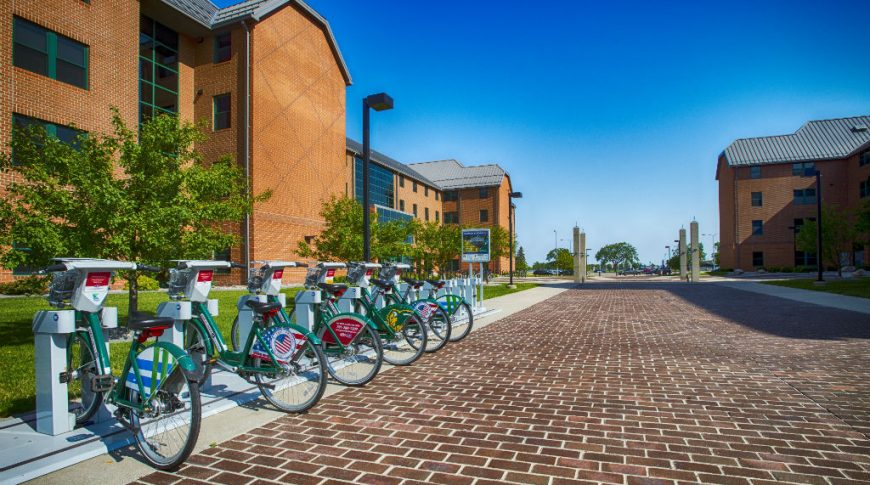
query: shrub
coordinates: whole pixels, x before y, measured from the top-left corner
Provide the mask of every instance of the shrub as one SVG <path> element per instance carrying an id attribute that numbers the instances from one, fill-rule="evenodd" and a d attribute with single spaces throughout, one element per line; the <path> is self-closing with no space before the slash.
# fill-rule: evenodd
<path id="1" fill-rule="evenodd" d="M 11 295 L 41 295 L 46 293 L 50 279 L 49 277 L 35 276 L 30 276 L 25 278 L 15 280 L 11 282 L 0 284 L 0 294 Z"/>
<path id="2" fill-rule="evenodd" d="M 146 275 L 139 275 L 137 278 L 137 284 L 138 290 L 142 291 L 147 290 L 157 290 L 161 288 L 157 280 Z M 125 290 L 129 290 L 129 282 L 125 281 L 124 288 Z"/>

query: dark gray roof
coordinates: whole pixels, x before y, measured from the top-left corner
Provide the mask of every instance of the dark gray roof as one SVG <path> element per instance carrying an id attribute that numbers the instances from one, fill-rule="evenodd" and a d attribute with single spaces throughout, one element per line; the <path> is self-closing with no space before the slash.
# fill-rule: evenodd
<path id="1" fill-rule="evenodd" d="M 397 161 L 379 152 L 371 150 L 371 161 L 383 166 L 393 171 L 401 174 L 411 179 L 418 181 L 436 189 L 441 190 L 440 186 L 403 163 Z M 362 144 L 350 138 L 346 138 L 347 150 L 359 156 L 362 156 L 363 150 Z"/>
<path id="2" fill-rule="evenodd" d="M 455 160 L 445 160 L 410 164 L 410 167 L 435 182 L 445 190 L 479 187 L 499 186 L 506 174 L 505 170 L 496 164 L 473 166 L 467 167 Z"/>
<path id="3" fill-rule="evenodd" d="M 353 83 L 350 74 L 328 21 L 302 0 L 248 0 L 222 8 L 218 8 L 209 0 L 160 0 L 164 3 L 176 9 L 209 29 L 214 29 L 249 18 L 258 21 L 274 11 L 288 4 L 292 3 L 300 7 L 325 29 L 328 42 L 338 62 L 347 85 Z"/>
<path id="4" fill-rule="evenodd" d="M 859 116 L 857 117 L 812 121 L 808 122 L 793 134 L 776 136 L 740 139 L 735 141 L 725 149 L 724 154 L 729 166 L 769 164 L 820 160 L 841 159 L 849 156 L 865 145 L 870 144 L 870 116 Z"/>

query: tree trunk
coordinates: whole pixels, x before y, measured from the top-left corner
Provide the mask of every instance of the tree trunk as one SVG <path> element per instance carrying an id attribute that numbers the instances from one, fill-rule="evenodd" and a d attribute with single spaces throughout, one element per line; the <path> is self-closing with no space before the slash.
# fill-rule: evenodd
<path id="1" fill-rule="evenodd" d="M 138 291 L 137 272 L 133 271 L 130 271 L 127 278 L 128 280 L 129 291 L 128 296 L 128 322 L 132 316 L 138 309 Z"/>

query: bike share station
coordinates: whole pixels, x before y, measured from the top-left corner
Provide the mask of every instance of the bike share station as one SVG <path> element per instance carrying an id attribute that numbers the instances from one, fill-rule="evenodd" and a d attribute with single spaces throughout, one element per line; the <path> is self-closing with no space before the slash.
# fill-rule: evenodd
<path id="1" fill-rule="evenodd" d="M 0 483 L 21 483 L 133 444 L 134 440 L 128 429 L 114 418 L 115 406 L 104 403 L 92 418 L 81 427 L 75 428 L 75 417 L 70 411 L 68 396 L 67 344 L 71 333 L 75 332 L 75 309 L 41 310 L 33 318 L 36 382 L 36 412 L 0 420 Z M 78 270 L 78 278 L 72 271 L 56 274 L 52 281 L 49 300 L 54 307 L 56 301 L 71 300 L 73 305 L 86 311 L 100 311 L 103 334 L 94 339 L 109 348 L 108 330 L 118 327 L 118 308 L 101 306 L 108 294 L 111 279 L 118 271 L 136 268 L 133 263 L 103 260 L 64 258 L 67 265 Z M 157 316 L 170 318 L 175 322 L 157 339 L 181 346 L 184 342 L 184 326 L 194 315 L 191 304 L 204 303 L 213 317 L 219 314 L 218 300 L 209 298 L 214 272 L 230 269 L 231 263 L 223 261 L 186 261 L 175 261 L 177 268 L 170 270 L 169 299 L 158 306 Z M 463 230 L 462 262 L 469 264 L 468 276 L 447 280 L 438 288 L 427 282 L 417 292 L 401 279 L 401 272 L 411 268 L 405 264 L 395 264 L 389 275 L 401 292 L 409 292 L 420 298 L 435 298 L 447 294 L 458 295 L 471 304 L 475 318 L 497 313 L 499 309 L 488 309 L 483 305 L 484 263 L 489 261 L 489 229 Z M 216 366 L 200 389 L 203 419 L 262 397 L 259 388 L 234 373 Z M 237 307 L 239 331 L 244 335 L 253 325 L 254 313 L 246 303 L 249 299 L 264 302 L 272 296 L 286 306 L 285 295 L 280 293 L 284 268 L 298 266 L 294 261 L 263 261 L 249 271 L 248 294 L 240 297 Z M 344 263 L 325 262 L 310 268 L 304 289 L 296 295 L 295 322 L 310 330 L 315 322 L 315 306 L 322 304 L 322 292 L 317 288 L 319 283 L 332 284 L 337 270 L 347 267 Z M 355 300 L 361 298 L 361 287 L 368 286 L 373 272 L 382 268 L 380 264 L 364 263 L 365 272 L 336 302 L 341 312 L 360 308 Z M 474 263 L 479 263 L 479 273 L 474 273 Z M 383 298 L 375 304 L 384 305 Z"/>

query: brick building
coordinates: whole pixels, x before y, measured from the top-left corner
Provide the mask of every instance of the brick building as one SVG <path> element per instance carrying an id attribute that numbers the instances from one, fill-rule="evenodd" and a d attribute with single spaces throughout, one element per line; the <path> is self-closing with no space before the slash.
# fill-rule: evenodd
<path id="1" fill-rule="evenodd" d="M 798 251 L 795 245 L 796 236 L 805 220 L 816 220 L 816 202 L 815 177 L 802 177 L 807 169 L 819 169 L 822 178 L 821 199 L 825 206 L 842 209 L 853 208 L 870 198 L 870 115 L 850 118 L 810 121 L 793 134 L 736 140 L 719 155 L 716 176 L 719 184 L 720 230 L 720 264 L 722 268 L 750 270 L 758 268 L 812 266 L 816 264 L 816 254 Z M 841 255 L 843 263 L 860 267 L 870 264 L 870 250 L 856 243 L 852 251 Z"/>
<path id="2" fill-rule="evenodd" d="M 237 228 L 243 244 L 229 251 L 234 261 L 290 257 L 298 241 L 324 227 L 319 215 L 322 200 L 341 192 L 351 179 L 345 165 L 345 89 L 352 81 L 327 21 L 300 0 L 250 0 L 220 10 L 208 0 L 18 0 L 0 2 L 0 81 L 0 145 L 6 150 L 13 125 L 41 124 L 60 139 L 72 139 L 78 131 L 106 134 L 112 130 L 110 107 L 116 107 L 129 127 L 156 113 L 175 113 L 187 121 L 207 120 L 209 140 L 198 147 L 208 161 L 230 153 L 248 172 L 254 193 L 273 190 L 272 199 L 256 206 L 253 215 Z M 11 278 L 10 272 L 0 272 L 0 281 Z M 0 180 L 1 187 L 11 180 Z"/>
<path id="3" fill-rule="evenodd" d="M 509 174 L 497 164 L 474 166 L 466 166 L 455 160 L 436 161 L 410 164 L 409 167 L 431 180 L 441 188 L 443 201 L 442 210 L 444 223 L 454 223 L 472 227 L 482 227 L 499 226 L 507 230 L 509 226 L 509 206 L 511 202 L 509 194 L 513 191 Z M 509 270 L 509 257 L 492 258 L 488 266 L 491 272 L 504 272 Z M 456 261 L 457 268 L 460 261 Z"/>

